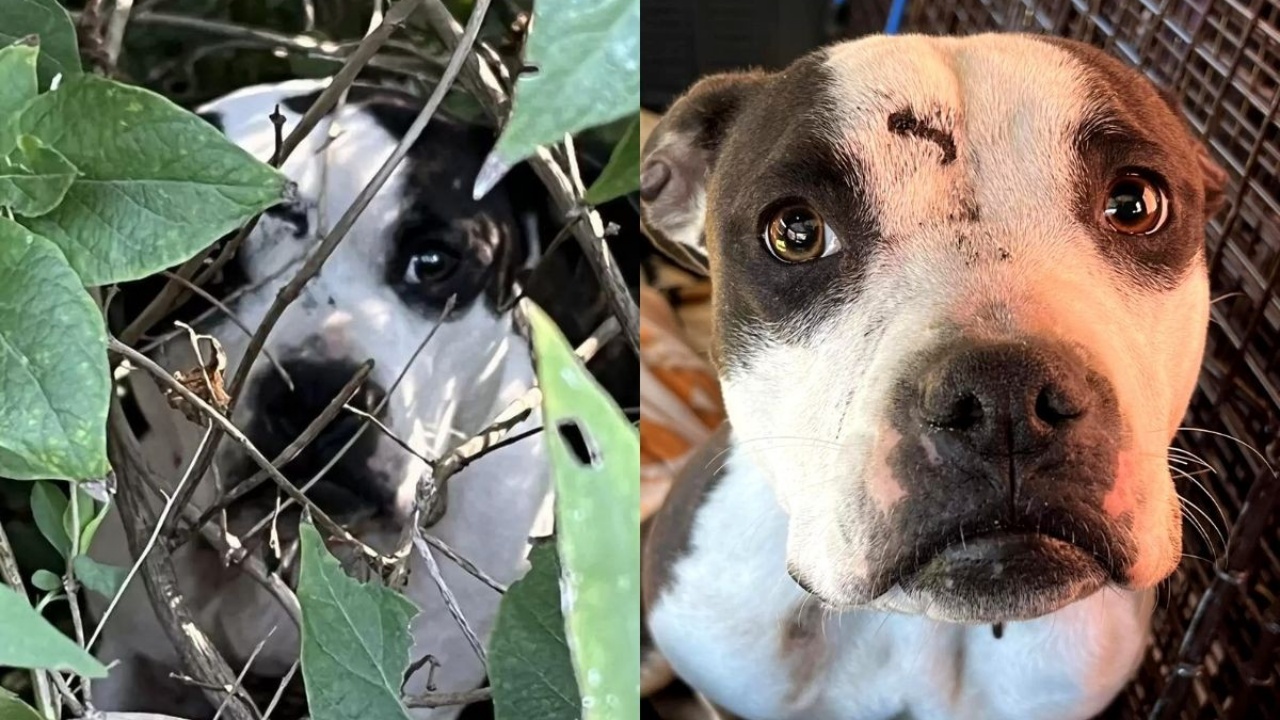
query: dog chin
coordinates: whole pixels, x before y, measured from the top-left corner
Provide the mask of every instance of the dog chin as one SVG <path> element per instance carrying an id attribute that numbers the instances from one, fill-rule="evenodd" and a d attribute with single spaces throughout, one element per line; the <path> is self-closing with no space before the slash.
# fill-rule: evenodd
<path id="1" fill-rule="evenodd" d="M 911 606 L 929 618 L 953 623 L 982 624 L 1030 620 L 1052 613 L 1101 589 L 1109 580 L 1108 573 L 1090 552 L 1066 541 L 1040 534 L 1002 534 L 974 538 L 963 544 L 950 546 L 899 580 L 898 587 Z"/>

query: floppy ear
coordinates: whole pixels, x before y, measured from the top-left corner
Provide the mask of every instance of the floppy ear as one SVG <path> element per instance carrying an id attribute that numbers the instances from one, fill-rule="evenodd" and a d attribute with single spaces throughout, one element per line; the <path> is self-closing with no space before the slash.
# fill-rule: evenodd
<path id="1" fill-rule="evenodd" d="M 759 71 L 708 76 L 700 81 L 676 102 L 655 128 L 645 145 L 642 159 L 640 192 L 643 228 L 661 250 L 687 269 L 703 275 L 709 273 L 705 236 L 707 183 L 715 164 L 721 143 L 747 98 L 762 85 L 766 75 Z"/>
<path id="2" fill-rule="evenodd" d="M 1202 179 L 1204 196 L 1204 204 L 1206 219 L 1210 218 L 1220 210 L 1225 203 L 1225 188 L 1229 178 L 1228 174 L 1211 156 L 1208 148 L 1203 141 L 1199 141 L 1197 149 L 1197 157 Z"/>
<path id="3" fill-rule="evenodd" d="M 1171 89 L 1161 86 L 1156 86 L 1159 95 L 1181 122 L 1183 127 L 1194 142 L 1198 165 L 1201 176 L 1204 199 L 1204 208 L 1206 220 L 1218 212 L 1225 203 L 1225 187 L 1230 177 L 1213 158 L 1205 141 L 1195 134 L 1182 110 L 1180 98 Z"/>

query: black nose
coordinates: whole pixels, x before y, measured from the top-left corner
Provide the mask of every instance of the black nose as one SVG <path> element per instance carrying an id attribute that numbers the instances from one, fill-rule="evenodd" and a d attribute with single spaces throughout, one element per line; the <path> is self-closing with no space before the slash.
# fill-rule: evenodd
<path id="1" fill-rule="evenodd" d="M 1074 351 L 1048 342 L 1025 342 L 1017 343 L 962 343 L 941 354 L 925 371 L 919 386 L 918 407 L 924 424 L 951 437 L 960 448 L 983 455 L 1023 454 L 1040 452 L 1060 439 L 1097 408 L 1098 401 L 1087 375 L 1086 366 Z"/>
<path id="2" fill-rule="evenodd" d="M 378 432 L 368 427 L 352 442 L 366 419 L 342 409 L 282 471 L 296 485 L 302 486 L 328 467 L 322 479 L 307 494 L 328 512 L 381 512 L 393 499 L 394 489 L 369 469 L 369 462 L 377 448 Z M 292 390 L 278 372 L 270 370 L 263 373 L 254 384 L 247 400 L 253 414 L 246 434 L 268 458 L 274 457 L 301 436 L 334 400 L 359 371 L 360 366 L 353 362 L 291 359 L 280 363 L 293 384 Z M 380 418 L 384 414 L 379 408 L 387 392 L 372 379 L 367 379 L 345 404 Z"/>

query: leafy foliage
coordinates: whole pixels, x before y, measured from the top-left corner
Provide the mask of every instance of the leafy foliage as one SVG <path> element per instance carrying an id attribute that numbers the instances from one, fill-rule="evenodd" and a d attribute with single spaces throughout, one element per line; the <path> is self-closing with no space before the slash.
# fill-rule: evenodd
<path id="1" fill-rule="evenodd" d="M 493 691 L 496 720 L 521 720 L 532 717 L 542 720 L 576 720 L 580 715 L 581 702 L 565 637 L 564 622 L 560 606 L 560 566 L 553 541 L 542 541 L 530 551 L 531 570 L 511 587 L 503 598 L 493 631 L 494 635 L 490 648 L 490 680 Z"/>
<path id="2" fill-rule="evenodd" d="M 585 199 L 589 204 L 597 205 L 638 190 L 639 185 L 640 124 L 638 115 L 630 124 L 622 138 L 618 142 L 605 168 L 585 194 Z"/>
<path id="3" fill-rule="evenodd" d="M 583 719 L 638 718 L 640 661 L 639 566 L 639 443 L 638 433 L 574 354 L 557 327 L 540 309 L 532 308 L 530 316 L 538 378 L 543 394 L 543 413 L 555 484 L 557 543 L 562 568 L 561 585 L 566 632 L 582 699 Z"/>
<path id="4" fill-rule="evenodd" d="M 511 115 L 481 174 L 480 192 L 503 175 L 507 169 L 533 154 L 538 146 L 561 142 L 565 135 L 613 121 L 636 112 L 639 105 L 639 34 L 640 0 L 563 0 L 535 3 L 532 21 L 524 52 L 525 71 L 516 82 Z"/>
<path id="5" fill-rule="evenodd" d="M 285 195 L 285 180 L 279 173 L 249 156 L 202 120 L 152 92 L 83 74 L 64 81 L 57 89 L 38 96 L 31 81 L 32 70 L 42 67 L 33 47 L 25 44 L 0 50 L 0 183 L 0 211 L 15 219 L 0 218 L 0 396 L 7 400 L 0 416 L 0 475 L 20 479 L 52 478 L 78 480 L 106 474 L 105 427 L 110 385 L 105 354 L 106 337 L 100 312 L 82 287 L 137 279 L 183 261 Z M 26 0 L 5 0 L 6 20 L 15 1 L 20 11 L 43 5 Z M 68 60 L 60 57 L 56 66 L 69 76 Z M 26 28 L 39 33 L 45 26 Z"/>
<path id="6" fill-rule="evenodd" d="M 311 717 L 315 720 L 409 719 L 400 697 L 400 686 L 409 662 L 409 652 L 412 642 L 408 625 L 419 610 L 405 598 L 384 586 L 360 583 L 345 574 L 336 558 L 329 554 L 318 531 L 307 523 L 300 527 L 302 564 L 297 593 L 303 615 L 301 659 Z"/>
<path id="7" fill-rule="evenodd" d="M 21 595 L 6 586 L 0 585 L 0 628 L 22 628 L 22 632 L 10 632 L 0 633 L 0 666 L 27 668 L 54 669 L 73 672 L 92 678 L 106 677 L 107 669 L 99 662 L 42 618 Z"/>
<path id="8" fill-rule="evenodd" d="M 0 27 L 0 45 L 8 45 L 21 41 L 30 36 L 37 36 L 42 49 L 37 65 L 40 88 L 47 89 L 55 76 L 61 74 L 65 80 L 81 73 L 75 30 L 70 18 L 56 0 L 6 0 L 2 6 L 4 22 Z"/>

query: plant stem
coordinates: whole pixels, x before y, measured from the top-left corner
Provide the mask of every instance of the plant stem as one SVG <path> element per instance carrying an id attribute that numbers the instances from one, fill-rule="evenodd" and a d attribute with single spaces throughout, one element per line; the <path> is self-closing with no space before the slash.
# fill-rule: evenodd
<path id="1" fill-rule="evenodd" d="M 0 571 L 5 583 L 24 598 L 27 596 L 14 553 L 2 525 L 0 525 Z M 39 711 L 48 720 L 57 720 L 60 710 L 56 705 L 49 680 L 44 671 L 39 669 L 31 669 L 31 673 L 35 691 L 35 697 Z"/>

